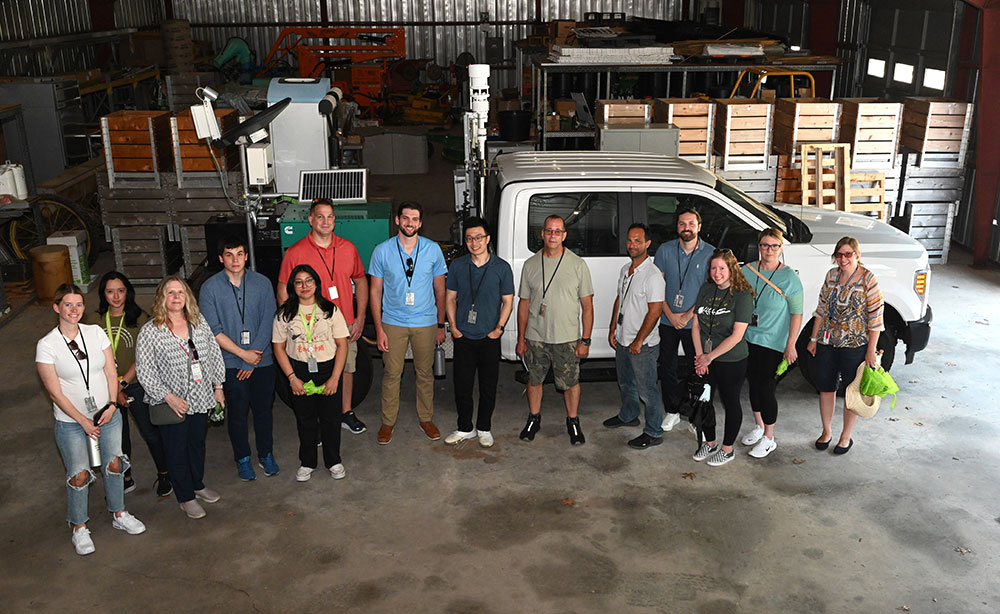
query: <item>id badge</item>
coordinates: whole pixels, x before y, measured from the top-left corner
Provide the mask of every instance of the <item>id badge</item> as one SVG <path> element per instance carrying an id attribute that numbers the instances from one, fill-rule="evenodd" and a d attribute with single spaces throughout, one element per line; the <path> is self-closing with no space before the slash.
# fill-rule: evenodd
<path id="1" fill-rule="evenodd" d="M 467 323 L 470 324 L 476 324 L 477 318 L 477 313 L 475 310 L 471 310 L 468 312 L 467 319 Z"/>
<path id="2" fill-rule="evenodd" d="M 675 295 L 673 305 L 676 308 L 682 308 L 684 301 L 684 296 L 679 293 Z"/>
<path id="3" fill-rule="evenodd" d="M 251 341 L 250 331 L 246 330 L 242 330 L 240 334 L 240 343 L 243 345 L 250 345 Z"/>
<path id="4" fill-rule="evenodd" d="M 200 361 L 194 361 L 191 366 L 191 374 L 193 382 L 201 382 L 203 379 L 203 373 Z"/>
<path id="5" fill-rule="evenodd" d="M 705 354 L 707 354 L 711 352 L 713 348 L 713 344 L 711 340 L 712 339 L 706 339 L 703 344 L 703 350 Z"/>
<path id="6" fill-rule="evenodd" d="M 336 300 L 339 298 L 339 294 L 336 285 L 332 285 L 328 288 L 331 299 L 332 300 Z"/>
<path id="7" fill-rule="evenodd" d="M 830 342 L 830 331 L 828 330 L 824 332 L 822 340 L 823 344 L 829 344 Z"/>
<path id="8" fill-rule="evenodd" d="M 623 323 L 623 314 L 619 313 L 617 319 L 617 323 L 620 327 Z"/>
<path id="9" fill-rule="evenodd" d="M 544 316 L 546 311 L 546 306 L 543 302 L 540 306 L 538 313 L 539 316 Z"/>
<path id="10" fill-rule="evenodd" d="M 412 292 L 406 292 L 405 297 L 405 305 L 410 306 L 415 305 L 415 294 Z"/>
<path id="11" fill-rule="evenodd" d="M 753 313 L 750 320 L 749 325 L 750 326 L 755 328 L 758 324 L 758 315 L 757 313 Z"/>
<path id="12" fill-rule="evenodd" d="M 318 373 L 318 365 L 317 360 L 312 356 L 308 356 L 308 373 Z"/>
<path id="13" fill-rule="evenodd" d="M 85 406 L 87 414 L 95 414 L 98 410 L 95 399 L 91 396 L 87 396 L 85 399 Z"/>

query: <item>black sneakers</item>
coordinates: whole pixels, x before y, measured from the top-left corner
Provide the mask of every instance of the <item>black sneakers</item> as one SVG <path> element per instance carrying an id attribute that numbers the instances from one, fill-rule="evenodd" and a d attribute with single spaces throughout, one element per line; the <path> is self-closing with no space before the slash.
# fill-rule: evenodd
<path id="1" fill-rule="evenodd" d="M 634 427 L 641 425 L 638 417 L 626 422 L 620 419 L 619 415 L 616 415 L 603 421 L 603 426 L 607 428 L 616 428 L 626 426 Z"/>
<path id="2" fill-rule="evenodd" d="M 662 444 L 662 437 L 653 437 L 645 433 L 643 433 L 628 442 L 628 446 L 635 449 L 644 449 Z"/>
<path id="3" fill-rule="evenodd" d="M 129 472 L 124 475 L 124 495 L 133 492 L 136 488 L 136 484 L 133 478 L 131 476 Z"/>
<path id="4" fill-rule="evenodd" d="M 566 423 L 567 425 L 567 430 L 570 437 L 570 441 L 572 445 L 581 445 L 585 443 L 585 437 L 580 426 L 579 419 L 578 417 L 572 418 L 567 417 Z"/>
<path id="5" fill-rule="evenodd" d="M 173 491 L 172 484 L 168 474 L 158 474 L 155 484 L 155 492 L 157 497 L 165 497 L 170 495 Z"/>
<path id="6" fill-rule="evenodd" d="M 527 421 L 519 436 L 520 439 L 526 441 L 532 441 L 537 433 L 540 429 L 540 414 L 529 414 Z"/>
<path id="7" fill-rule="evenodd" d="M 349 431 L 354 434 L 360 434 L 366 431 L 366 425 L 358 418 L 353 410 L 343 414 L 342 419 L 342 428 Z"/>

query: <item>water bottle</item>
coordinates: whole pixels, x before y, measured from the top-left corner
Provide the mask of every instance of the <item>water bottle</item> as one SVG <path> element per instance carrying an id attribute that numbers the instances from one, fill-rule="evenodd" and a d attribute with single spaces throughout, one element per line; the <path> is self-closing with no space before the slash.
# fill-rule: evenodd
<path id="1" fill-rule="evenodd" d="M 99 444 L 99 440 L 89 436 L 87 436 L 89 461 L 91 467 L 97 467 L 101 466 L 101 454 Z M 98 426 L 99 421 L 104 412 L 106 409 L 100 411 L 94 416 L 93 421 L 94 426 Z"/>
<path id="2" fill-rule="evenodd" d="M 445 352 L 443 346 L 438 345 L 435 350 L 433 368 L 434 377 L 439 379 L 446 378 L 446 363 Z"/>

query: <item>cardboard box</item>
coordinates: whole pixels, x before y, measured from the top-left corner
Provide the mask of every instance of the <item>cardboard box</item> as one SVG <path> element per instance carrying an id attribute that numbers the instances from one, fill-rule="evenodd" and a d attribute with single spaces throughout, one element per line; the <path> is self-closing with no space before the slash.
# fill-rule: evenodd
<path id="1" fill-rule="evenodd" d="M 86 233 L 82 230 L 75 231 L 60 231 L 50 234 L 45 242 L 49 245 L 63 245 L 68 246 L 73 282 L 86 292 L 90 291 L 91 279 L 88 263 L 86 240 Z"/>
<path id="2" fill-rule="evenodd" d="M 577 26 L 577 22 L 573 20 L 553 20 L 551 29 L 553 40 L 557 42 L 565 42 L 571 34 L 572 29 Z"/>
<path id="3" fill-rule="evenodd" d="M 570 116 L 570 111 L 576 113 L 576 102 L 571 99 L 554 99 L 552 103 L 553 110 L 561 116 L 566 117 Z"/>

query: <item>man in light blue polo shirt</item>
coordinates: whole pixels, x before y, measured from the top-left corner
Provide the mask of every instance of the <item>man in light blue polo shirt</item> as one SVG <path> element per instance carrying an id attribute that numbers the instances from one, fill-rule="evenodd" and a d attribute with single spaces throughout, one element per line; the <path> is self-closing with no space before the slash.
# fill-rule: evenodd
<path id="1" fill-rule="evenodd" d="M 678 346 L 683 345 L 685 356 L 694 357 L 694 348 L 691 333 L 691 323 L 698 291 L 707 278 L 708 264 L 715 247 L 699 239 L 702 218 L 695 208 L 686 208 L 677 213 L 677 230 L 678 238 L 660 245 L 655 254 L 654 263 L 664 276 L 665 284 L 664 306 L 659 327 L 659 371 L 665 415 L 662 426 L 662 431 L 670 431 L 680 420 L 677 410 L 678 399 L 677 380 Z"/>
<path id="2" fill-rule="evenodd" d="M 377 245 L 373 251 L 369 267 L 371 278 L 369 303 L 376 332 L 378 348 L 382 351 L 384 368 L 382 383 L 382 425 L 377 436 L 377 443 L 384 445 L 389 443 L 398 414 L 400 381 L 408 345 L 412 350 L 416 378 L 417 410 L 421 428 L 430 440 L 440 439 L 440 432 L 433 422 L 433 364 L 435 347 L 444 341 L 445 303 L 445 278 L 447 270 L 441 249 L 436 243 L 417 234 L 422 224 L 422 206 L 414 202 L 401 202 L 398 207 L 395 222 L 398 228 L 398 235 Z"/>

